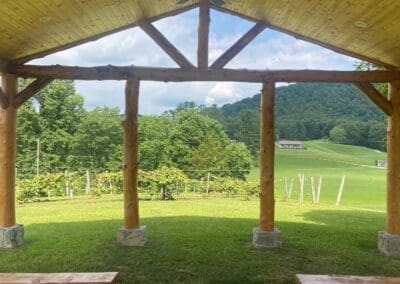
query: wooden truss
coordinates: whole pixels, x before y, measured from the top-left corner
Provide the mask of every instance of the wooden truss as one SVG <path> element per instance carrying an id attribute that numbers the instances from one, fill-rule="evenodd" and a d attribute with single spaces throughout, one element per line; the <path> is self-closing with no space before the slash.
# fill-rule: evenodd
<path id="1" fill-rule="evenodd" d="M 134 78 L 145 80 L 169 82 L 196 81 L 227 81 L 256 83 L 273 82 L 340 82 L 353 83 L 389 116 L 392 112 L 390 104 L 370 83 L 389 82 L 400 79 L 400 74 L 399 70 L 379 71 L 334 71 L 312 70 L 263 70 L 229 69 L 223 68 L 236 56 L 258 35 L 267 28 L 275 28 L 268 23 L 261 21 L 256 21 L 253 27 L 239 39 L 217 59 L 210 65 L 208 61 L 209 49 L 209 39 L 210 9 L 213 8 L 223 12 L 229 12 L 220 7 L 212 5 L 209 0 L 201 0 L 199 4 L 187 7 L 183 10 L 173 12 L 173 15 L 186 11 L 195 7 L 199 7 L 198 47 L 197 52 L 197 66 L 190 62 L 152 23 L 155 19 L 141 19 L 128 27 L 138 26 L 168 55 L 175 61 L 179 68 L 166 68 L 131 66 L 109 66 L 87 67 L 52 66 L 20 65 L 26 61 L 49 54 L 49 51 L 16 60 L 7 64 L 0 64 L 5 72 L 22 77 L 38 78 L 33 84 L 16 96 L 13 106 L 18 107 L 54 79 L 85 80 L 128 80 Z M 4 107 L 9 104 L 7 97 L 0 90 L 0 105 Z M 342 53 L 345 53 L 332 47 L 327 47 L 333 50 Z M 346 54 L 360 58 L 358 54 Z M 60 48 L 51 52 L 59 51 L 65 48 Z M 170 13 L 161 17 L 171 16 Z"/>

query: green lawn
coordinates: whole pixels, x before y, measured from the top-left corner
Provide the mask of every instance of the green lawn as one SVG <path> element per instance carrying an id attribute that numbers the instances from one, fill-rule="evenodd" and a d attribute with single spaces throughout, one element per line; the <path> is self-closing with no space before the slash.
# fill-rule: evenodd
<path id="1" fill-rule="evenodd" d="M 384 154 L 363 148 L 332 145 L 317 141 L 308 143 L 306 151 L 277 150 L 277 185 L 276 220 L 283 237 L 283 248 L 278 250 L 255 250 L 251 244 L 251 232 L 258 222 L 258 200 L 245 201 L 240 198 L 223 198 L 215 197 L 194 199 L 181 197 L 175 201 L 141 201 L 140 208 L 142 224 L 147 225 L 149 244 L 142 248 L 117 247 L 116 242 L 116 232 L 122 223 L 122 196 L 106 196 L 100 199 L 92 198 L 78 198 L 73 200 L 45 202 L 17 206 L 18 222 L 26 226 L 25 246 L 14 250 L 0 252 L 0 272 L 68 272 L 91 271 L 121 271 L 120 283 L 158 283 L 162 282 L 183 283 L 252 283 L 294 283 L 294 273 L 378 275 L 400 276 L 400 259 L 383 256 L 377 252 L 377 232 L 385 228 L 385 171 L 359 165 L 372 165 L 375 159 L 384 158 Z M 299 205 L 297 178 L 293 198 L 287 202 L 281 200 L 282 186 L 279 181 L 284 177 L 294 177 L 301 171 L 308 177 L 322 175 L 324 180 L 320 204 L 312 205 L 310 201 L 309 186 L 306 185 L 307 198 L 305 204 Z M 346 174 L 347 178 L 341 206 L 333 206 L 342 174 Z M 254 169 L 250 178 L 257 178 L 258 170 Z"/>
<path id="2" fill-rule="evenodd" d="M 294 178 L 294 192 L 293 199 L 298 198 L 299 190 L 298 173 L 305 173 L 305 198 L 311 201 L 311 194 L 310 177 L 314 177 L 316 182 L 321 175 L 323 179 L 321 194 L 321 202 L 326 203 L 331 205 L 335 203 L 342 176 L 346 174 L 346 179 L 341 204 L 349 206 L 355 206 L 361 208 L 375 209 L 384 210 L 385 206 L 386 178 L 386 170 L 377 168 L 374 165 L 376 160 L 386 159 L 386 154 L 369 148 L 345 145 L 341 145 L 333 144 L 321 141 L 311 141 L 304 143 L 308 150 L 292 150 L 276 149 L 276 171 L 275 175 L 276 183 L 276 192 L 278 198 L 282 196 L 284 191 L 284 178 Z M 259 172 L 259 168 L 254 167 L 249 176 L 249 180 L 258 180 Z"/>

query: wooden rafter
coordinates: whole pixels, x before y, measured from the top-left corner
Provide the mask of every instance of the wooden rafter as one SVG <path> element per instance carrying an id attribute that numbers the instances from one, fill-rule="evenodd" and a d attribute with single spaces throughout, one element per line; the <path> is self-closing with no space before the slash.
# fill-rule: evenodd
<path id="1" fill-rule="evenodd" d="M 398 70 L 397 66 L 383 62 L 379 59 L 373 58 L 368 57 L 349 50 L 334 46 L 334 45 L 322 42 L 316 39 L 311 38 L 288 30 L 271 24 L 267 22 L 267 28 L 280 32 L 281 32 L 294 37 L 297 39 L 305 41 L 312 43 L 341 54 L 345 55 L 365 61 L 376 64 L 376 65 L 384 67 L 391 70 Z M 227 9 L 222 6 L 213 5 L 212 8 L 221 12 L 233 15 L 251 21 L 256 22 L 260 20 L 248 16 L 238 12 Z"/>
<path id="2" fill-rule="evenodd" d="M 8 64 L 9 66 L 9 61 L 5 60 L 1 58 L 0 59 L 0 73 L 4 72 L 7 68 Z"/>
<path id="3" fill-rule="evenodd" d="M 244 69 L 240 70 L 231 69 L 213 70 L 191 69 L 186 70 L 179 68 L 161 68 L 130 66 L 117 66 L 83 67 L 62 66 L 58 65 L 49 66 L 31 65 L 10 66 L 7 72 L 26 78 L 49 77 L 55 79 L 80 80 L 126 80 L 135 77 L 139 78 L 140 80 L 173 82 L 192 81 L 223 81 L 246 82 L 264 82 L 268 81 L 281 82 L 345 82 L 349 83 L 360 82 L 388 82 L 400 79 L 400 71 L 338 71 L 316 70 L 248 70 Z"/>
<path id="4" fill-rule="evenodd" d="M 137 26 L 136 22 L 114 29 L 86 38 L 70 43 L 61 46 L 48 49 L 49 50 L 42 51 L 18 58 L 13 60 L 12 63 L 17 64 L 22 64 L 35 59 L 44 57 L 51 54 L 81 45 L 85 43 L 91 42 L 112 34 L 129 29 Z M 194 4 L 164 13 L 155 17 L 150 18 L 149 21 L 156 21 L 168 17 L 178 15 L 185 12 L 195 8 L 199 5 L 198 4 Z"/>
<path id="5" fill-rule="evenodd" d="M 238 54 L 258 35 L 266 28 L 266 24 L 263 22 L 258 22 L 245 34 L 232 46 L 217 59 L 210 67 L 212 69 L 221 69 Z"/>
<path id="6" fill-rule="evenodd" d="M 0 88 L 0 106 L 4 109 L 6 109 L 9 105 L 9 100 L 7 96 L 4 92 L 1 86 Z"/>
<path id="7" fill-rule="evenodd" d="M 353 84 L 360 89 L 363 94 L 364 94 L 376 105 L 385 113 L 390 117 L 393 113 L 393 107 L 390 101 L 389 101 L 384 97 L 381 94 L 371 83 L 365 82 L 358 82 Z"/>
<path id="8" fill-rule="evenodd" d="M 198 41 L 198 68 L 204 69 L 208 69 L 209 39 L 209 35 L 210 15 L 209 0 L 201 0 L 199 7 L 199 18 Z"/>
<path id="9" fill-rule="evenodd" d="M 145 19 L 143 19 L 137 22 L 138 26 L 148 35 L 167 53 L 181 68 L 189 69 L 191 68 L 196 68 L 167 38 L 150 22 Z"/>
<path id="10" fill-rule="evenodd" d="M 53 78 L 47 77 L 39 77 L 29 85 L 23 90 L 17 94 L 17 95 L 14 100 L 14 107 L 17 108 L 21 106 L 22 104 L 33 96 L 38 92 L 48 85 L 48 84 L 54 80 Z"/>

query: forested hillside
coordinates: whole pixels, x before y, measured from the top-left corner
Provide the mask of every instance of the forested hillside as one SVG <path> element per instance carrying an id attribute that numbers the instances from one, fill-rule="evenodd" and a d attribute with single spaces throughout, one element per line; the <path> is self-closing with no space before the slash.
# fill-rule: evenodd
<path id="1" fill-rule="evenodd" d="M 365 146 L 383 150 L 386 130 L 384 114 L 372 103 L 354 87 L 350 84 L 334 84 L 300 83 L 276 88 L 276 136 L 280 139 L 293 139 L 304 140 L 330 138 L 332 142 Z M 257 152 L 259 132 L 259 114 L 260 94 L 250 97 L 235 103 L 224 105 L 221 109 L 215 106 L 202 109 L 204 113 L 220 121 L 224 126 L 228 135 L 232 138 L 245 143 L 254 154 Z"/>

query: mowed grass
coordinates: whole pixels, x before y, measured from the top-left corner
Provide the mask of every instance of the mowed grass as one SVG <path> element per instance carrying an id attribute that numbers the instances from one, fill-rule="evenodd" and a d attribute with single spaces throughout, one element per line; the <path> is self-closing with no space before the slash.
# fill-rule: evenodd
<path id="1" fill-rule="evenodd" d="M 292 199 L 299 199 L 299 181 L 298 174 L 302 172 L 305 176 L 305 187 L 304 192 L 306 200 L 311 200 L 311 191 L 310 178 L 314 177 L 315 184 L 317 185 L 319 177 L 322 176 L 322 187 L 320 200 L 322 204 L 335 204 L 342 176 L 346 176 L 345 184 L 341 201 L 341 205 L 352 206 L 363 208 L 384 210 L 385 206 L 386 192 L 386 170 L 375 167 L 375 160 L 386 160 L 386 153 L 363 147 L 334 144 L 322 141 L 310 141 L 305 142 L 306 150 L 300 150 L 276 149 L 275 168 L 275 185 L 277 198 L 282 197 L 284 192 L 284 178 L 286 177 L 289 183 L 290 179 L 294 179 L 294 186 Z M 258 180 L 259 174 L 259 168 L 254 167 L 248 178 L 250 180 Z"/>
<path id="2" fill-rule="evenodd" d="M 147 225 L 148 245 L 142 248 L 120 247 L 116 246 L 116 231 L 122 224 L 122 196 L 105 196 L 100 199 L 88 198 L 21 205 L 17 207 L 18 222 L 26 226 L 25 246 L 11 251 L 0 251 L 0 272 L 60 272 L 121 271 L 120 283 L 295 283 L 295 273 L 373 275 L 400 276 L 400 259 L 383 256 L 377 252 L 377 232 L 385 228 L 385 171 L 358 165 L 372 165 L 375 159 L 384 158 L 384 154 L 369 149 L 351 148 L 315 141 L 308 143 L 305 151 L 277 150 L 277 180 L 287 177 L 294 177 L 301 171 L 308 177 L 322 175 L 324 179 L 321 196 L 321 204 L 311 205 L 308 185 L 305 205 L 298 204 L 297 184 L 291 200 L 282 202 L 282 186 L 277 182 L 276 225 L 282 232 L 284 248 L 272 250 L 256 250 L 251 245 L 252 229 L 258 225 L 258 200 L 245 201 L 240 198 L 224 198 L 214 197 L 193 199 L 182 197 L 175 201 L 140 201 L 141 224 Z M 341 206 L 334 205 L 342 173 L 347 177 Z M 252 178 L 257 178 L 258 171 L 254 170 Z"/>

